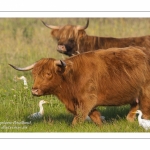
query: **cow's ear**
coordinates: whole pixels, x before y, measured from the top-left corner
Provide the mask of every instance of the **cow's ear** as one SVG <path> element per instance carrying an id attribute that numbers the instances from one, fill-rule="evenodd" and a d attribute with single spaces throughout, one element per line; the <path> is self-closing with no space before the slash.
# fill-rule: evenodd
<path id="1" fill-rule="evenodd" d="M 56 73 L 64 73 L 66 65 L 66 63 L 64 61 L 60 60 L 55 60 L 54 63 L 54 65 Z"/>

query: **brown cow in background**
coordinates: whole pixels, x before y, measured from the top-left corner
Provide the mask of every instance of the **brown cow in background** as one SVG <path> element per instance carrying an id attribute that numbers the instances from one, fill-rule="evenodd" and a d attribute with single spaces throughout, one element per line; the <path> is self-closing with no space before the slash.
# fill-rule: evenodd
<path id="1" fill-rule="evenodd" d="M 150 48 L 150 36 L 132 37 L 126 38 L 122 38 L 104 37 L 90 36 L 86 34 L 85 29 L 88 27 L 89 23 L 89 18 L 85 26 L 76 25 L 78 26 L 69 25 L 61 26 L 57 26 L 47 25 L 47 24 L 43 22 L 44 25 L 49 28 L 52 29 L 51 34 L 53 37 L 53 38 L 57 40 L 58 44 L 57 50 L 61 53 L 65 54 L 69 56 L 75 55 L 81 53 L 86 52 L 91 50 L 106 49 L 110 48 L 115 47 L 121 48 L 131 46 L 139 46 L 143 47 Z"/>
<path id="2" fill-rule="evenodd" d="M 52 94 L 57 96 L 58 98 L 74 116 L 72 124 L 76 124 L 78 122 L 83 122 L 88 115 L 96 124 L 101 125 L 102 121 L 100 117 L 100 112 L 96 110 L 96 106 L 117 106 L 129 104 L 132 106 L 127 117 L 128 120 L 134 120 L 135 116 L 136 115 L 131 112 L 136 110 L 139 106 L 142 112 L 144 118 L 150 118 L 150 93 L 148 92 L 150 89 L 150 72 L 149 61 L 147 56 L 140 48 L 130 47 L 125 48 L 111 48 L 107 50 L 101 50 L 89 52 L 74 56 L 67 59 L 63 61 L 50 58 L 45 58 L 40 60 L 34 64 L 25 68 L 19 68 L 12 65 L 11 66 L 16 69 L 22 71 L 31 70 L 34 78 L 34 83 L 32 89 L 32 94 L 36 96 L 48 95 Z M 137 99 L 139 101 L 139 105 L 136 102 Z"/>

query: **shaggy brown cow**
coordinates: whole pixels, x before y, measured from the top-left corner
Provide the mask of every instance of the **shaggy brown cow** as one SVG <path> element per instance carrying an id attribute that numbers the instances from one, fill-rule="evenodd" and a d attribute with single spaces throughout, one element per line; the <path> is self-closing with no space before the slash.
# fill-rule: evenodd
<path id="1" fill-rule="evenodd" d="M 52 37 L 57 40 L 58 44 L 57 50 L 61 53 L 65 54 L 69 56 L 70 56 L 85 52 L 92 50 L 105 49 L 115 47 L 121 48 L 131 46 L 139 46 L 143 47 L 150 48 L 150 36 L 132 37 L 126 38 L 122 38 L 104 37 L 90 36 L 86 34 L 85 30 L 88 26 L 89 22 L 89 18 L 87 21 L 87 23 L 84 27 L 77 25 L 78 26 L 69 25 L 61 26 L 57 26 L 47 25 L 47 24 L 43 22 L 44 25 L 49 28 L 53 29 L 51 32 Z"/>
<path id="2" fill-rule="evenodd" d="M 24 68 L 20 68 L 10 65 L 14 68 L 21 71 L 31 70 L 34 78 L 34 83 L 32 89 L 32 95 L 39 96 L 52 94 L 57 96 L 59 100 L 61 100 L 69 111 L 74 114 L 74 118 L 72 124 L 82 121 L 83 122 L 88 115 L 96 124 L 101 125 L 102 121 L 100 118 L 100 113 L 96 109 L 97 106 L 117 106 L 129 104 L 132 106 L 127 117 L 128 120 L 133 120 L 135 116 L 132 112 L 138 108 L 136 101 L 138 98 L 140 110 L 143 112 L 143 118 L 150 118 L 150 93 L 148 92 L 150 89 L 150 74 L 149 61 L 146 54 L 140 49 L 133 47 L 128 47 L 126 48 L 111 48 L 107 50 L 101 50 L 89 52 L 74 56 L 67 59 L 63 61 L 50 58 L 45 58 L 40 60 L 34 64 L 28 67 Z"/>

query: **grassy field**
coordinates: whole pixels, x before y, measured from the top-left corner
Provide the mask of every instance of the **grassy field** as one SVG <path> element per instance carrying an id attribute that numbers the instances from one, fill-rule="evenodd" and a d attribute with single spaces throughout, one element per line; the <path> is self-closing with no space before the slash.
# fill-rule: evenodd
<path id="1" fill-rule="evenodd" d="M 106 119 L 103 126 L 101 127 L 96 126 L 94 123 L 86 121 L 85 123 L 77 125 L 72 128 L 71 124 L 73 117 L 65 108 L 63 104 L 55 97 L 51 96 L 33 97 L 31 93 L 32 82 L 31 72 L 19 72 L 11 68 L 8 64 L 10 63 L 15 65 L 24 67 L 42 58 L 47 57 L 51 57 L 59 59 L 63 59 L 67 57 L 61 54 L 56 51 L 56 44 L 55 40 L 51 37 L 50 33 L 50 29 L 46 28 L 41 22 L 41 20 L 53 25 L 61 25 L 72 24 L 76 25 L 78 24 L 83 25 L 87 22 L 85 18 L 0 18 L 0 32 L 1 30 L 0 39 L 0 109 L 0 132 L 81 132 L 124 132 L 146 132 L 143 128 L 139 127 L 137 120 L 133 123 L 129 123 L 125 119 L 129 109 L 129 106 L 113 107 L 100 107 L 98 108 Z M 141 36 L 150 34 L 150 19 L 146 18 L 142 19 L 143 18 L 90 18 L 90 23 L 88 29 L 86 30 L 89 35 L 105 36 L 118 37 Z M 38 102 L 42 99 L 49 101 L 50 103 L 44 105 L 45 114 L 43 119 L 35 121 L 31 121 L 27 119 L 27 116 L 35 112 L 39 111 Z M 23 85 L 23 81 L 15 81 L 13 78 L 22 76 L 23 75 L 27 78 L 29 89 L 24 89 Z"/>

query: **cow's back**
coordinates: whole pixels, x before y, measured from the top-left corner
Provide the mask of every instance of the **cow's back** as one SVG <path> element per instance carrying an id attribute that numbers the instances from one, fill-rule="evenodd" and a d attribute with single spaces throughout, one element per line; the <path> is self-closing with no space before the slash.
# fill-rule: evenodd
<path id="1" fill-rule="evenodd" d="M 88 52 L 83 54 L 78 55 L 78 57 L 70 58 L 69 60 L 73 59 L 73 62 L 75 62 L 74 67 L 74 74 L 76 81 L 77 85 L 74 86 L 76 86 L 80 85 L 80 89 L 83 94 L 86 90 L 89 95 L 95 95 L 95 97 L 99 97 L 99 104 L 102 105 L 121 105 L 125 104 L 130 103 L 131 100 L 136 98 L 137 97 L 138 97 L 143 85 L 147 82 L 149 82 L 149 78 L 148 71 L 149 69 L 147 57 L 145 53 L 141 50 L 137 48 L 132 47 L 129 47 L 125 48 L 112 48 L 105 50 L 100 50 L 92 52 Z"/>

